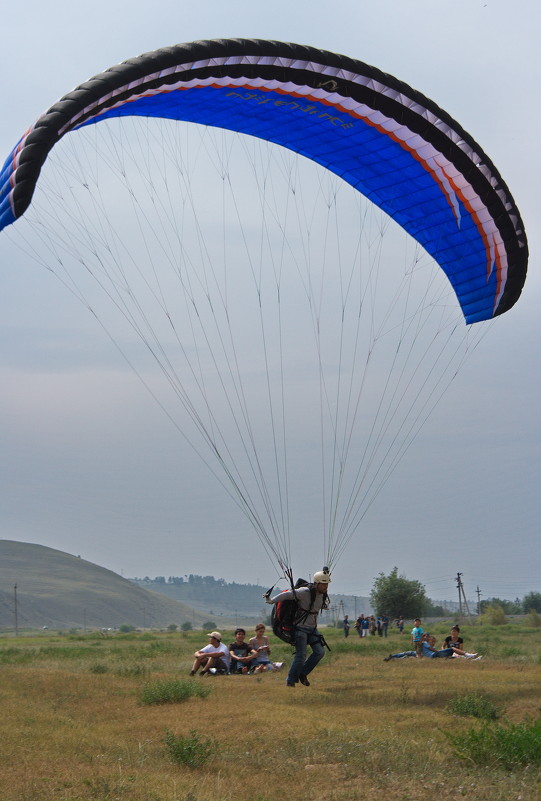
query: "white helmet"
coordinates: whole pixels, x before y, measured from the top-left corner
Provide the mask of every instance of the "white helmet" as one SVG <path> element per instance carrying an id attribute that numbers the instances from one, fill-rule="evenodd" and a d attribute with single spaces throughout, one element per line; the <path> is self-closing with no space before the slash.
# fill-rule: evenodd
<path id="1" fill-rule="evenodd" d="M 332 581 L 330 575 L 328 571 L 322 570 L 324 571 L 318 571 L 314 574 L 313 579 L 313 583 L 316 584 L 320 583 L 323 584 L 328 584 Z"/>

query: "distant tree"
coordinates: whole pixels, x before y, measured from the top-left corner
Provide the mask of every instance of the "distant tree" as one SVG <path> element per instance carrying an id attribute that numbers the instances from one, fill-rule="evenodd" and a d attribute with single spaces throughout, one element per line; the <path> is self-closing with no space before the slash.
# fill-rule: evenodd
<path id="1" fill-rule="evenodd" d="M 171 632 L 173 632 L 177 630 L 178 628 L 177 624 L 172 624 L 174 623 L 167 625 L 167 630 Z"/>
<path id="2" fill-rule="evenodd" d="M 181 626 L 182 631 L 191 631 L 193 627 L 192 628 L 192 623 L 189 621 L 185 621 Z"/>
<path id="3" fill-rule="evenodd" d="M 119 626 L 119 631 L 123 633 L 127 633 L 135 631 L 135 626 L 134 626 L 130 624 L 123 624 Z"/>
<path id="4" fill-rule="evenodd" d="M 448 617 L 452 615 L 451 611 L 442 606 L 438 604 L 434 604 L 430 599 L 428 599 L 423 613 L 425 616 L 436 617 Z"/>
<path id="5" fill-rule="evenodd" d="M 428 603 L 423 585 L 418 580 L 409 580 L 403 575 L 398 575 L 398 568 L 394 567 L 388 576 L 381 572 L 376 579 L 370 594 L 370 599 L 372 606 L 376 613 L 381 615 L 385 614 L 390 617 L 394 618 L 400 615 L 406 618 L 413 618 L 424 614 Z"/>
<path id="6" fill-rule="evenodd" d="M 481 612 L 484 613 L 490 608 L 495 607 L 501 608 L 505 615 L 512 615 L 521 614 L 523 610 L 523 603 L 518 598 L 514 601 L 493 597 L 481 602 Z"/>
<path id="7" fill-rule="evenodd" d="M 203 623 L 202 627 L 203 629 L 212 631 L 216 629 L 216 625 L 218 625 L 213 621 L 206 621 L 208 622 Z"/>
<path id="8" fill-rule="evenodd" d="M 526 614 L 533 610 L 541 614 L 541 593 L 537 592 L 530 592 L 523 598 L 522 605 L 522 611 Z"/>

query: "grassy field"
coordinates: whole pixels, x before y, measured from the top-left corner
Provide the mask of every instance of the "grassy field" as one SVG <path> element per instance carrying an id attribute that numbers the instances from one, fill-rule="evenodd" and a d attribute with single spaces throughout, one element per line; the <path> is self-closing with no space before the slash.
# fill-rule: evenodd
<path id="1" fill-rule="evenodd" d="M 362 641 L 354 633 L 346 640 L 335 629 L 327 632 L 332 651 L 315 671 L 311 687 L 285 687 L 285 673 L 231 677 L 188 677 L 194 651 L 208 641 L 202 632 L 170 633 L 55 635 L 50 632 L 0 638 L 1 758 L 0 801 L 255 801 L 274 801 L 315 797 L 339 801 L 368 799 L 407 800 L 464 797 L 485 801 L 541 799 L 541 630 L 514 625 L 462 629 L 467 646 L 484 654 L 483 661 L 410 659 L 383 663 L 383 656 L 408 646 L 408 635 Z M 289 662 L 292 649 L 276 643 L 272 658 Z M 440 643 L 449 626 L 434 626 Z"/>

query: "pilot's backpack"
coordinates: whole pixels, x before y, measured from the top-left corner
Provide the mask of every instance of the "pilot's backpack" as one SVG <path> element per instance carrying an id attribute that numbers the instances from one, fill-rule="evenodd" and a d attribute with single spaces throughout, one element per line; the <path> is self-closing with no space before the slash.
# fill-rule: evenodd
<path id="1" fill-rule="evenodd" d="M 299 610 L 299 600 L 296 598 L 276 602 L 273 606 L 271 613 L 271 624 L 273 632 L 278 638 L 287 643 L 294 645 L 295 641 L 295 626 L 303 624 L 308 616 L 309 611 Z M 293 588 L 293 592 L 301 587 L 309 587 L 311 593 L 310 608 L 312 608 L 317 592 L 316 587 L 303 579 L 298 579 Z"/>

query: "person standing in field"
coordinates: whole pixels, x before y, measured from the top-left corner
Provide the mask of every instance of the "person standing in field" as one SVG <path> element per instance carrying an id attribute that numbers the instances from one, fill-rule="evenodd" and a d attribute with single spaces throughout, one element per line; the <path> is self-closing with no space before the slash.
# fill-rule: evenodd
<path id="1" fill-rule="evenodd" d="M 317 628 L 318 616 L 321 609 L 327 609 L 329 605 L 328 586 L 331 580 L 330 575 L 326 570 L 315 572 L 312 584 L 283 592 L 271 598 L 268 593 L 264 596 L 267 604 L 275 604 L 281 601 L 292 600 L 297 602 L 298 606 L 294 622 L 295 634 L 295 654 L 289 670 L 286 683 L 288 687 L 293 687 L 299 682 L 305 686 L 310 686 L 308 676 L 324 656 L 323 638 Z M 312 654 L 307 658 L 307 649 L 310 645 Z"/>
<path id="2" fill-rule="evenodd" d="M 368 637 L 370 626 L 370 620 L 368 616 L 364 616 L 362 622 L 362 635 L 360 635 L 364 638 Z"/>
<path id="3" fill-rule="evenodd" d="M 418 617 L 414 621 L 414 626 L 411 633 L 411 638 L 413 646 L 413 650 L 415 650 L 417 658 L 421 658 L 423 656 L 422 645 L 422 640 L 424 631 L 421 625 L 421 621 Z"/>

